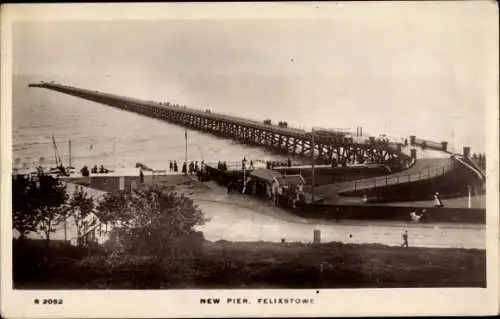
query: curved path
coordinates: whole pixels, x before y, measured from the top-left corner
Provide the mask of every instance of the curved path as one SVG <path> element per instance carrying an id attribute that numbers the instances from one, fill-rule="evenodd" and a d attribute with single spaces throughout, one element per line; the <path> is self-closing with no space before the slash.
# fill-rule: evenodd
<path id="1" fill-rule="evenodd" d="M 278 242 L 284 239 L 289 242 L 312 242 L 314 229 L 320 229 L 322 242 L 329 242 L 333 241 L 358 244 L 375 243 L 393 246 L 399 246 L 402 242 L 402 233 L 408 229 L 410 246 L 452 248 L 467 248 L 486 249 L 485 225 L 481 225 L 406 223 L 402 222 L 356 221 L 335 222 L 331 221 L 304 219 L 252 197 L 235 194 L 228 195 L 225 189 L 212 182 L 208 182 L 204 184 L 210 187 L 211 192 L 201 192 L 189 195 L 210 220 L 198 229 L 204 232 L 206 239 L 214 241 L 220 240 L 237 241 L 267 241 Z"/>
<path id="2" fill-rule="evenodd" d="M 377 187 L 407 183 L 414 181 L 428 179 L 445 174 L 452 168 L 452 158 L 428 158 L 417 160 L 413 166 L 407 170 L 384 176 L 375 178 L 370 178 L 319 186 L 314 188 L 314 194 L 324 199 L 329 202 L 334 202 L 338 204 L 342 204 L 359 203 L 359 199 L 355 198 L 348 198 L 340 196 L 343 193 Z M 308 193 L 312 192 L 309 188 Z"/>

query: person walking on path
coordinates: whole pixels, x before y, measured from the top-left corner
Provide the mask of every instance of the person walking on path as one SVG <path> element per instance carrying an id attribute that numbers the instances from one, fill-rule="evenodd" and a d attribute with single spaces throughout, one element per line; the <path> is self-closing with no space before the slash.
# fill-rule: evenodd
<path id="1" fill-rule="evenodd" d="M 408 232 L 406 229 L 402 236 L 403 240 L 402 248 L 403 247 L 408 248 Z"/>

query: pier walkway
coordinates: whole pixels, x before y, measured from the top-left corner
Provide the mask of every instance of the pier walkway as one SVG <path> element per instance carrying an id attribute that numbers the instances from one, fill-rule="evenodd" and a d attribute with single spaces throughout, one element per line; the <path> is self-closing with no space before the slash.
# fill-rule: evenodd
<path id="1" fill-rule="evenodd" d="M 307 156 L 311 157 L 314 151 L 316 161 L 329 163 L 333 160 L 352 162 L 360 158 L 372 163 L 382 163 L 401 168 L 407 167 L 411 160 L 410 156 L 401 151 L 401 144 L 394 142 L 380 140 L 373 137 L 354 137 L 344 132 L 307 132 L 300 129 L 275 125 L 223 114 L 217 114 L 208 110 L 204 111 L 165 103 L 148 101 L 59 84 L 42 82 L 38 84 L 32 84 L 28 86 L 48 89 L 129 111 L 160 119 L 190 128 L 211 133 L 221 137 L 234 139 L 249 145 L 262 146 L 284 154 Z"/>
<path id="2" fill-rule="evenodd" d="M 408 183 L 414 181 L 427 179 L 442 175 L 450 171 L 452 164 L 452 160 L 449 158 L 436 158 L 432 159 L 426 159 L 418 160 L 412 167 L 407 170 L 384 176 L 376 178 L 370 178 L 340 183 L 326 185 L 315 187 L 315 193 L 323 197 L 328 195 L 344 193 L 352 191 L 371 189 L 376 187 Z"/>
<path id="3" fill-rule="evenodd" d="M 354 136 L 350 133 L 325 130 L 310 132 L 295 128 L 272 124 L 268 121 L 261 122 L 223 114 L 214 113 L 209 110 L 202 110 L 166 103 L 149 101 L 54 83 L 42 82 L 28 86 L 47 89 L 162 120 L 189 128 L 206 132 L 224 138 L 230 138 L 245 144 L 264 147 L 279 153 L 314 158 L 317 164 L 334 162 L 351 164 L 357 162 L 380 164 L 390 167 L 393 173 L 382 177 L 368 178 L 314 187 L 314 194 L 319 197 L 328 198 L 334 202 L 341 200 L 348 204 L 355 200 L 341 195 L 346 193 L 379 188 L 394 185 L 409 184 L 415 181 L 430 180 L 449 173 L 453 165 L 460 165 L 475 174 L 477 180 L 484 184 L 485 177 L 483 172 L 467 161 L 468 152 L 462 157 L 447 151 L 447 142 L 434 142 L 410 136 L 409 144 L 406 140 L 397 141 L 386 138 L 378 138 L 371 136 Z"/>

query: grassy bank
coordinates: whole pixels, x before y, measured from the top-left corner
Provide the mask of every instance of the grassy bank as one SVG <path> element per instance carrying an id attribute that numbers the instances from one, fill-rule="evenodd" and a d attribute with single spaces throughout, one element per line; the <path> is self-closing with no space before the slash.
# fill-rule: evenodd
<path id="1" fill-rule="evenodd" d="M 101 249 L 91 250 L 62 245 L 47 247 L 40 245 L 14 243 L 14 287 L 18 289 L 76 289 L 81 288 L 102 289 L 233 288 L 332 288 L 405 287 L 484 287 L 486 283 L 485 275 L 486 255 L 485 250 L 461 249 L 403 248 L 378 245 L 361 245 L 330 243 L 314 246 L 309 244 L 256 242 L 240 243 L 219 241 L 215 242 L 205 242 L 204 247 L 191 259 L 162 262 L 150 258 L 122 257 L 114 260 Z"/>

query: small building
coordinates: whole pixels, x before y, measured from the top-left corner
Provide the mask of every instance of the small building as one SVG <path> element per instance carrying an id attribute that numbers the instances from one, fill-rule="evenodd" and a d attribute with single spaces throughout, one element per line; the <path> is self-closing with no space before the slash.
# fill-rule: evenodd
<path id="1" fill-rule="evenodd" d="M 266 194 L 270 199 L 273 195 L 273 187 L 279 184 L 276 178 L 284 176 L 282 174 L 276 171 L 268 169 L 262 168 L 258 168 L 250 173 L 249 175 L 256 186 L 256 192 Z"/>
<path id="2" fill-rule="evenodd" d="M 283 190 L 283 194 L 289 192 L 295 192 L 297 191 L 301 193 L 303 192 L 303 188 L 305 184 L 305 179 L 300 175 L 281 175 L 283 176 L 276 177 L 278 184 Z"/>
<path id="3" fill-rule="evenodd" d="M 136 168 L 134 169 L 120 170 L 109 173 L 92 173 L 89 177 L 89 187 L 107 192 L 114 193 L 121 191 L 130 191 L 138 188 L 143 184 L 151 184 L 153 181 L 153 172 L 141 170 L 141 168 Z M 142 177 L 140 176 L 142 171 Z"/>
<path id="4" fill-rule="evenodd" d="M 295 195 L 298 193 L 303 195 L 303 188 L 305 184 L 304 178 L 300 175 L 284 175 L 276 171 L 268 169 L 257 169 L 249 174 L 254 183 L 256 183 L 256 193 L 265 193 L 270 198 L 274 198 L 276 194 L 287 198 Z"/>
<path id="5" fill-rule="evenodd" d="M 305 179 L 299 174 L 295 174 L 297 175 L 284 175 L 277 177 L 277 179 L 281 186 L 286 187 L 298 186 L 303 187 L 305 184 Z"/>

